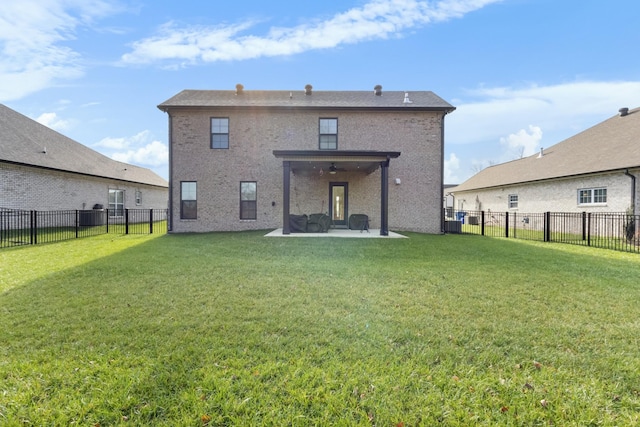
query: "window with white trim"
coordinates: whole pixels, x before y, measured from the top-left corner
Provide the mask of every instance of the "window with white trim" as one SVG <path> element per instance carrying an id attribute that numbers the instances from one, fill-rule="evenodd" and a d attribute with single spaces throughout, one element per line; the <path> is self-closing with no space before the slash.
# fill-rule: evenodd
<path id="1" fill-rule="evenodd" d="M 119 217 L 124 216 L 124 190 L 110 189 L 109 192 L 109 216 L 114 217 Z"/>
<path id="2" fill-rule="evenodd" d="M 590 188 L 588 189 L 578 189 L 578 205 L 604 204 L 608 203 L 607 202 L 607 188 Z"/>
<path id="3" fill-rule="evenodd" d="M 518 207 L 518 203 L 519 199 L 517 194 L 510 194 L 508 197 L 508 208 L 511 209 L 517 209 Z"/>

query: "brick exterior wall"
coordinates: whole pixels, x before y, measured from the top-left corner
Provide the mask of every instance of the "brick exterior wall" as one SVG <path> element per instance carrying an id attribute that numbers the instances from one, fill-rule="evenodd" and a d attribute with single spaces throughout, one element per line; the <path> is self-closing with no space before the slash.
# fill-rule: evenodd
<path id="1" fill-rule="evenodd" d="M 455 193 L 455 210 L 477 210 L 505 212 L 510 211 L 517 211 L 525 213 L 560 212 L 626 212 L 631 203 L 631 178 L 620 172 L 613 173 L 588 175 L 578 177 L 566 178 L 535 183 L 516 185 L 484 190 L 459 192 Z M 588 189 L 591 188 L 607 188 L 607 204 L 582 205 L 578 205 L 578 189 Z M 518 209 L 508 209 L 508 198 L 510 194 L 518 194 Z M 637 192 L 636 193 L 636 206 L 638 205 Z M 640 176 L 637 170 L 635 175 Z"/>
<path id="2" fill-rule="evenodd" d="M 165 209 L 168 205 L 168 189 L 110 179 L 87 176 L 5 163 L 0 162 L 0 208 L 46 211 L 53 210 L 74 210 L 91 209 L 96 204 L 101 204 L 107 209 L 110 189 L 124 190 L 125 198 L 123 207 L 134 209 Z M 142 201 L 141 205 L 136 205 L 135 194 L 137 190 L 142 192 Z"/>
<path id="3" fill-rule="evenodd" d="M 171 112 L 171 150 L 172 232 L 232 231 L 254 229 L 270 229 L 282 227 L 283 175 L 282 160 L 273 156 L 273 150 L 319 150 L 319 118 L 338 118 L 338 150 L 372 150 L 401 152 L 401 157 L 391 160 L 389 170 L 389 229 L 434 233 L 441 233 L 442 149 L 442 112 L 347 111 L 267 110 L 180 109 Z M 306 214 L 326 212 L 329 207 L 329 182 L 348 182 L 348 214 L 369 214 L 371 228 L 380 228 L 380 197 L 381 173 L 379 169 L 371 174 L 345 173 L 302 176 L 292 174 L 290 208 L 292 214 Z M 241 181 L 257 181 L 257 220 L 239 220 L 239 190 Z M 197 220 L 180 220 L 181 181 L 197 181 Z M 229 149 L 210 149 L 210 121 L 211 117 L 229 117 Z M 402 181 L 400 185 L 395 184 L 396 177 Z"/>

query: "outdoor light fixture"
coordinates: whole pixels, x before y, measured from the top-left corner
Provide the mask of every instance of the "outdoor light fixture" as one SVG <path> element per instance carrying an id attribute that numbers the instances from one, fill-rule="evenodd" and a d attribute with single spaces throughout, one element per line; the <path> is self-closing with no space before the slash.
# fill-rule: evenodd
<path id="1" fill-rule="evenodd" d="M 329 168 L 329 173 L 333 175 L 337 173 L 337 169 L 334 163 L 333 162 Z"/>

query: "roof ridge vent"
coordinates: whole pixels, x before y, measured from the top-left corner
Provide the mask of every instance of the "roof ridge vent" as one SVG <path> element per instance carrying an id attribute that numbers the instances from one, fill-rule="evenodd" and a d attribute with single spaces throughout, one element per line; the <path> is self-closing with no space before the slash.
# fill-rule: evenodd
<path id="1" fill-rule="evenodd" d="M 409 93 L 405 91 L 403 103 L 406 104 L 410 104 L 414 102 L 409 99 Z"/>
<path id="2" fill-rule="evenodd" d="M 381 96 L 382 94 L 382 86 L 380 85 L 376 85 L 374 88 L 374 94 L 377 96 Z"/>
<path id="3" fill-rule="evenodd" d="M 627 116 L 630 108 L 624 107 L 618 110 L 621 117 Z"/>
<path id="4" fill-rule="evenodd" d="M 305 94 L 307 95 L 311 95 L 312 93 L 313 86 L 311 84 L 307 84 L 305 87 Z"/>

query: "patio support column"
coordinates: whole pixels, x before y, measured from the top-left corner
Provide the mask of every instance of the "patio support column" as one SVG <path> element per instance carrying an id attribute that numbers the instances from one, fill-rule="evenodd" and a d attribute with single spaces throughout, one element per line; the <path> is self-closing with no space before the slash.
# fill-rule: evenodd
<path id="1" fill-rule="evenodd" d="M 289 219 L 290 215 L 290 161 L 283 161 L 283 226 L 283 234 L 287 235 L 290 234 L 290 223 Z"/>
<path id="2" fill-rule="evenodd" d="M 388 157 L 387 160 L 380 163 L 381 167 L 381 214 L 380 235 L 384 236 L 388 236 L 389 232 L 388 231 L 388 168 L 390 159 Z"/>

